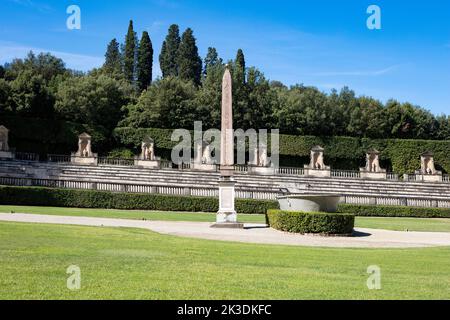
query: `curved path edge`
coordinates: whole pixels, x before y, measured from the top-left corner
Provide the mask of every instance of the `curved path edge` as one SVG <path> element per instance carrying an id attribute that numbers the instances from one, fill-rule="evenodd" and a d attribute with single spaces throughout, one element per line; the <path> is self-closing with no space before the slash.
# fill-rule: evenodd
<path id="1" fill-rule="evenodd" d="M 444 246 L 450 246 L 450 233 L 428 232 L 407 232 L 373 229 L 355 228 L 358 237 L 324 237 L 320 236 L 292 234 L 279 231 L 269 228 L 261 228 L 256 225 L 246 224 L 244 229 L 221 229 L 211 228 L 212 223 L 198 222 L 148 221 L 124 219 L 65 216 L 12 213 L 0 213 L 0 221 L 9 222 L 37 223 L 105 227 L 121 227 L 147 229 L 162 234 L 201 239 L 261 244 L 304 246 L 350 248 L 410 248 Z"/>

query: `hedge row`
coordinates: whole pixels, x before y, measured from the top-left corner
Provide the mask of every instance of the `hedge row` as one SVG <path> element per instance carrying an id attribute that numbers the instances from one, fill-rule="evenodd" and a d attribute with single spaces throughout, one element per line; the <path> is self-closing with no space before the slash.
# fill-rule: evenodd
<path id="1" fill-rule="evenodd" d="M 325 149 L 325 162 L 332 164 L 344 164 L 348 161 L 356 170 L 358 165 L 364 164 L 365 154 L 367 150 L 374 148 L 380 151 L 380 157 L 383 164 L 389 166 L 392 171 L 400 174 L 411 173 L 420 168 L 420 154 L 426 151 L 433 151 L 436 164 L 446 172 L 450 172 L 450 141 L 418 140 L 384 139 L 374 139 L 350 137 L 325 137 L 303 136 L 286 135 L 282 134 L 279 139 L 280 149 L 280 158 L 296 157 L 298 161 L 309 158 L 311 147 L 315 145 L 322 145 Z M 138 148 L 143 138 L 148 135 L 154 139 L 158 148 L 165 149 L 171 149 L 178 143 L 171 140 L 172 129 L 141 128 L 140 129 L 130 128 L 116 128 L 114 131 L 114 136 L 118 144 L 134 149 Z M 350 169 L 350 168 L 338 167 L 334 167 L 341 169 Z M 300 166 L 301 162 L 296 164 Z"/>
<path id="2" fill-rule="evenodd" d="M 33 187 L 20 187 L 0 186 L 0 204 L 7 205 L 18 205 L 39 206 L 62 207 L 93 208 L 134 210 L 184 211 L 195 212 L 218 212 L 218 199 L 207 197 L 170 196 L 164 195 L 148 194 L 117 193 L 104 191 L 64 189 Z M 255 214 L 263 214 L 269 209 L 279 208 L 277 201 L 267 201 L 244 199 L 238 199 L 236 202 L 236 209 L 238 213 Z"/>
<path id="3" fill-rule="evenodd" d="M 342 204 L 338 206 L 338 212 L 344 213 L 348 213 L 353 214 L 357 216 L 364 216 L 387 217 L 404 217 L 427 218 L 450 218 L 450 209 L 444 208 L 420 208 L 416 207 L 396 206 L 379 206 Z"/>
<path id="4" fill-rule="evenodd" d="M 273 229 L 295 233 L 306 234 L 310 233 L 315 234 L 340 235 L 348 235 L 352 234 L 354 226 L 354 215 L 339 213 L 324 213 L 316 212 L 312 213 L 276 210 L 268 210 L 266 217 L 267 217 L 267 222 Z"/>

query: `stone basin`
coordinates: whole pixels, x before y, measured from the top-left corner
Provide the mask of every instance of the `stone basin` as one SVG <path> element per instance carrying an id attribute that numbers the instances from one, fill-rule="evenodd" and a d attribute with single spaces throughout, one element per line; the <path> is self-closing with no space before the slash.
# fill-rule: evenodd
<path id="1" fill-rule="evenodd" d="M 315 194 L 292 194 L 283 196 L 276 197 L 280 205 L 280 209 L 284 211 L 292 211 L 315 212 L 336 212 L 339 201 L 340 203 L 341 196 L 336 194 L 323 194 L 319 195 Z"/>

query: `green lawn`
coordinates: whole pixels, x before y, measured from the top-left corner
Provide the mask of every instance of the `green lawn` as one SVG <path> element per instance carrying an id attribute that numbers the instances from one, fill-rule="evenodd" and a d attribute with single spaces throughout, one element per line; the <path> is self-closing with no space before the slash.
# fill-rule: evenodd
<path id="1" fill-rule="evenodd" d="M 215 215 L 210 213 L 191 213 L 169 212 L 137 211 L 118 210 L 96 209 L 60 208 L 48 207 L 5 206 L 4 206 L 0 206 L 0 212 L 10 212 L 57 215 L 100 217 L 136 219 L 141 219 L 167 221 L 186 221 L 213 222 L 215 219 Z M 412 231 L 450 232 L 450 219 L 431 219 L 409 218 L 364 217 L 356 217 L 355 223 L 356 227 L 403 231 L 407 230 Z M 264 215 L 249 215 L 239 214 L 239 220 L 248 223 L 264 223 L 265 219 Z"/>
<path id="2" fill-rule="evenodd" d="M 0 299 L 324 299 L 450 299 L 450 248 L 402 249 L 336 249 L 245 244 L 191 239 L 157 234 L 149 231 L 136 229 L 68 226 L 1 222 L 0 227 Z M 71 264 L 81 267 L 81 291 L 71 291 L 66 288 L 67 275 L 66 270 Z M 369 290 L 365 284 L 369 275 L 365 272 L 370 265 L 378 265 L 381 269 L 381 290 Z"/>

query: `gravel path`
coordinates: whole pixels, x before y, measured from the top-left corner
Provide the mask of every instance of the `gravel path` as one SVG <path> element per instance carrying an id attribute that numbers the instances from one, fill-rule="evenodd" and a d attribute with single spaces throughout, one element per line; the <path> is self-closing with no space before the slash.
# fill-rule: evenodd
<path id="1" fill-rule="evenodd" d="M 162 234 L 193 238 L 263 244 L 272 244 L 302 246 L 333 247 L 376 248 L 401 248 L 443 246 L 450 246 L 450 233 L 426 232 L 406 232 L 356 228 L 356 237 L 326 237 L 307 235 L 290 234 L 272 229 L 250 224 L 245 225 L 246 229 L 220 229 L 210 228 L 211 223 L 197 222 L 146 221 L 138 220 L 64 216 L 11 213 L 0 213 L 0 221 L 35 223 L 60 224 L 107 227 L 126 227 L 147 229 Z"/>

